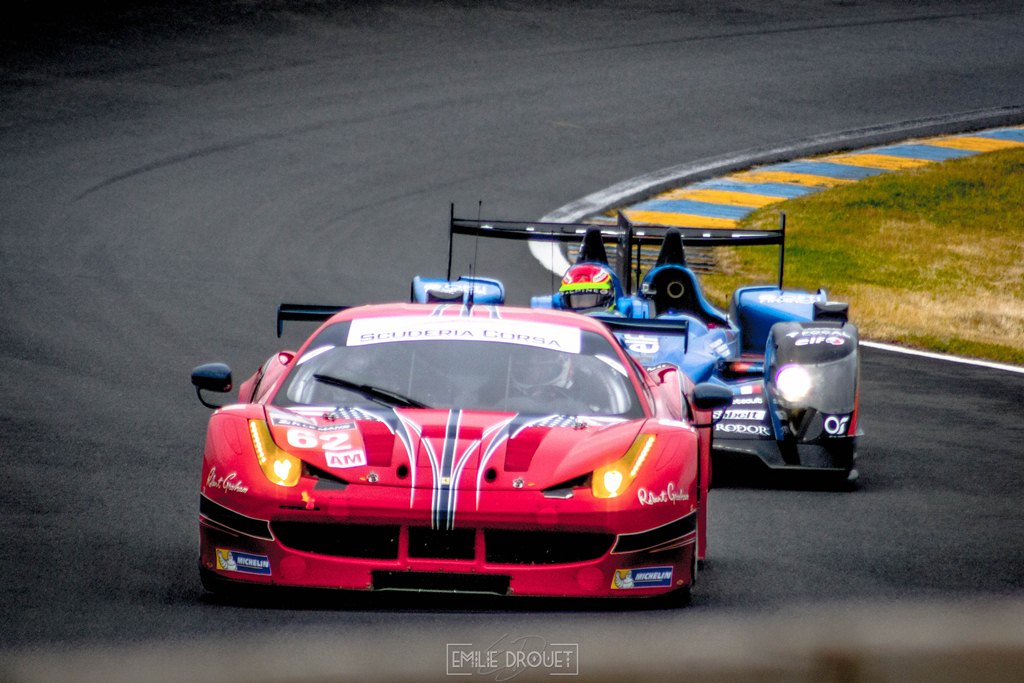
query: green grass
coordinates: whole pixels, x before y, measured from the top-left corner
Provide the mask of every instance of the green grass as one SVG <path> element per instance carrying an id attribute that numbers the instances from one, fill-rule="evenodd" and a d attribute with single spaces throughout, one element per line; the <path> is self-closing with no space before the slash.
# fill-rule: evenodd
<path id="1" fill-rule="evenodd" d="M 811 290 L 826 287 L 831 299 L 849 301 L 851 318 L 860 327 L 862 338 L 1023 365 L 1024 361 L 1024 149 L 1013 149 L 934 164 L 911 171 L 893 172 L 756 211 L 741 223 L 741 229 L 777 227 L 780 208 L 787 214 L 786 287 Z M 718 273 L 702 277 L 706 292 L 717 305 L 725 306 L 733 289 L 744 284 L 773 282 L 777 259 L 776 248 L 723 249 L 718 255 Z"/>

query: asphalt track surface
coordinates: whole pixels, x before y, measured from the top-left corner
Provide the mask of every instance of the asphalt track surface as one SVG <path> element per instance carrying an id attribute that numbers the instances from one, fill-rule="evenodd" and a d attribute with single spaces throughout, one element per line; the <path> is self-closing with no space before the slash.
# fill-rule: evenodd
<path id="1" fill-rule="evenodd" d="M 677 164 L 854 128 L 1017 103 L 1024 86 L 1024 15 L 1018 2 L 858 2 L 588 3 L 353 3 L 150 3 L 72 14 L 42 12 L 5 22 L 0 90 L 0 492 L 0 650 L 308 633 L 337 638 L 378 633 L 386 653 L 392 628 L 419 629 L 443 644 L 451 631 L 500 623 L 513 635 L 571 638 L 575 628 L 600 626 L 670 641 L 710 616 L 775 612 L 807 606 L 1017 597 L 1024 595 L 1024 376 L 865 349 L 860 490 L 850 493 L 740 486 L 712 492 L 708 557 L 690 608 L 683 610 L 626 610 L 606 605 L 397 596 L 346 599 L 294 596 L 261 610 L 224 604 L 203 595 L 196 571 L 198 480 L 206 412 L 195 399 L 187 375 L 200 361 L 229 361 L 240 380 L 278 348 L 272 316 L 279 302 L 357 303 L 405 298 L 412 274 L 442 274 L 449 201 L 470 215 L 529 220 L 618 181 Z M 481 254 L 477 270 L 505 278 L 516 302 L 547 289 L 551 279 L 524 249 Z"/>

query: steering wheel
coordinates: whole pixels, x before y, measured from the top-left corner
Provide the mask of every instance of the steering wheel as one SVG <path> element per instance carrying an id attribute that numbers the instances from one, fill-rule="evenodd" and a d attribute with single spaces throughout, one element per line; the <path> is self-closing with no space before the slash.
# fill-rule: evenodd
<path id="1" fill-rule="evenodd" d="M 541 385 L 524 391 L 524 395 L 532 402 L 536 404 L 534 410 L 546 412 L 556 412 L 562 414 L 575 414 L 576 400 L 567 388 L 551 385 Z"/>

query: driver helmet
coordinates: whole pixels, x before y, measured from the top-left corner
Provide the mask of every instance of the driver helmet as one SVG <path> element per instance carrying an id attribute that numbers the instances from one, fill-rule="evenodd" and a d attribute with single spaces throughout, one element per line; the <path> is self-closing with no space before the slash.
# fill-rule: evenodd
<path id="1" fill-rule="evenodd" d="M 583 313 L 615 312 L 617 289 L 612 271 L 606 266 L 593 263 L 583 263 L 571 266 L 564 275 L 559 290 L 564 308 Z"/>
<path id="2" fill-rule="evenodd" d="M 518 390 L 527 392 L 543 387 L 552 387 L 566 389 L 571 385 L 571 355 L 561 351 L 548 350 L 518 349 L 511 356 L 510 378 L 512 386 Z"/>

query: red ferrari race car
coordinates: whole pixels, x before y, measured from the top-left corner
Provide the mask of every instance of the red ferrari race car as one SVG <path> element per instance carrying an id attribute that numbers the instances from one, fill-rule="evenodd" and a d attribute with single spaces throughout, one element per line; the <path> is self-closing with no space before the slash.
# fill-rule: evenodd
<path id="1" fill-rule="evenodd" d="M 204 449 L 200 504 L 200 571 L 204 586 L 213 591 L 251 584 L 347 589 L 476 592 L 523 596 L 688 596 L 705 549 L 711 415 L 731 402 L 730 392 L 714 385 L 694 385 L 672 365 L 650 371 L 640 368 L 601 322 L 575 313 L 444 303 L 376 305 L 345 309 L 296 308 L 280 317 L 325 321 L 297 352 L 279 351 L 239 387 L 239 403 L 218 408 L 202 392 L 231 390 L 231 370 L 220 362 L 196 367 L 191 378 L 204 405 L 217 408 L 210 420 Z"/>

